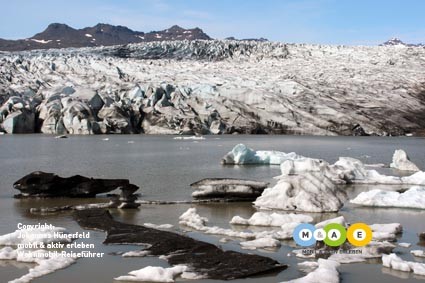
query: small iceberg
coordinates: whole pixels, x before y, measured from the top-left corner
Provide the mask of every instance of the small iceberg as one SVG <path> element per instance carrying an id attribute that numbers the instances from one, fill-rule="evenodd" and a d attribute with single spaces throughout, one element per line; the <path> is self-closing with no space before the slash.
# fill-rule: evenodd
<path id="1" fill-rule="evenodd" d="M 262 237 L 264 238 L 259 238 L 254 240 L 248 241 L 240 242 L 242 249 L 254 250 L 257 249 L 271 249 L 280 247 L 281 245 L 280 241 L 275 239 L 271 237 Z"/>
<path id="2" fill-rule="evenodd" d="M 303 157 L 293 152 L 289 153 L 282 152 L 278 151 L 256 151 L 250 148 L 243 144 L 238 144 L 229 152 L 222 158 L 221 163 L 227 165 L 257 164 L 279 165 L 283 162 L 287 160 L 299 159 Z"/>
<path id="3" fill-rule="evenodd" d="M 425 188 L 423 187 L 415 186 L 402 193 L 397 192 L 393 191 L 387 191 L 376 189 L 365 192 L 360 193 L 357 197 L 349 202 L 356 204 L 363 206 L 382 207 L 416 208 L 414 209 L 425 209 Z"/>
<path id="4" fill-rule="evenodd" d="M 389 255 L 383 255 L 382 258 L 382 262 L 384 267 L 387 267 L 396 270 L 407 272 L 412 272 L 415 274 L 425 276 L 425 264 L 423 263 L 408 261 L 406 261 L 396 255 L 396 254 L 393 253 Z"/>
<path id="5" fill-rule="evenodd" d="M 239 238 L 250 240 L 258 239 L 263 238 L 272 238 L 278 240 L 285 240 L 292 239 L 292 235 L 293 231 L 300 223 L 294 222 L 290 223 L 286 223 L 278 229 L 274 230 L 253 232 L 254 231 L 238 231 L 230 229 L 221 228 L 216 226 L 207 226 L 208 218 L 202 217 L 197 213 L 196 208 L 190 208 L 179 217 L 179 224 L 204 233 L 207 234 L 223 235 L 228 237 Z"/>
<path id="6" fill-rule="evenodd" d="M 66 135 L 59 135 L 54 137 L 56 138 L 54 139 L 64 139 L 69 137 Z"/>
<path id="7" fill-rule="evenodd" d="M 167 268 L 150 266 L 145 267 L 141 269 L 129 272 L 129 275 L 121 276 L 113 279 L 119 281 L 129 281 L 152 282 L 174 282 L 175 278 L 188 270 L 188 267 L 183 265 L 178 265 L 176 266 Z"/>
<path id="8" fill-rule="evenodd" d="M 324 283 L 322 282 L 331 283 L 339 283 L 340 281 L 338 269 L 340 265 L 337 261 L 323 259 L 319 259 L 316 264 L 310 264 L 308 268 L 312 268 L 316 267 L 316 269 L 305 276 L 304 277 L 288 281 L 282 282 L 280 283 Z"/>
<path id="9" fill-rule="evenodd" d="M 390 165 L 391 168 L 393 168 L 404 171 L 412 171 L 416 172 L 421 170 L 411 161 L 410 160 L 407 154 L 404 150 L 400 149 L 399 149 L 394 152 L 392 162 Z"/>
<path id="10" fill-rule="evenodd" d="M 322 172 L 307 172 L 304 174 L 283 176 L 274 187 L 268 188 L 254 201 L 254 205 L 261 209 L 277 209 L 290 211 L 313 212 L 337 212 L 343 205 L 347 197 L 346 192 L 339 187 L 327 176 Z"/>
<path id="11" fill-rule="evenodd" d="M 177 140 L 205 140 L 206 138 L 202 136 L 177 136 L 179 137 L 175 137 L 172 139 Z"/>
<path id="12" fill-rule="evenodd" d="M 251 180 L 243 179 L 221 178 L 206 178 L 191 184 L 190 186 L 196 189 L 192 194 L 192 197 L 199 199 L 202 198 L 222 198 L 244 200 L 255 200 L 264 190 L 268 185 L 268 183 Z"/>
<path id="13" fill-rule="evenodd" d="M 243 218 L 239 216 L 235 216 L 231 219 L 230 224 L 237 225 L 263 226 L 272 226 L 279 227 L 285 224 L 290 223 L 308 223 L 313 221 L 312 217 L 308 215 L 298 214 L 292 214 L 294 213 L 286 214 L 274 213 L 270 214 L 265 212 L 256 212 L 248 219 Z"/>

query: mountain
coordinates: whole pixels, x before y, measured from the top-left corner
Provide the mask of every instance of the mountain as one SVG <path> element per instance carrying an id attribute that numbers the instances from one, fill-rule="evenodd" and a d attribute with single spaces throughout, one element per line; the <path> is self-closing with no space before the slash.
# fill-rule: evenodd
<path id="1" fill-rule="evenodd" d="M 230 37 L 225 38 L 225 40 L 243 41 L 247 41 L 262 42 L 266 42 L 270 40 L 267 39 L 262 37 L 260 38 L 250 38 L 242 39 L 238 39 L 232 36 Z"/>
<path id="2" fill-rule="evenodd" d="M 0 39 L 0 51 L 18 51 L 38 49 L 77 47 L 85 47 L 106 46 L 155 41 L 186 40 L 209 40 L 212 39 L 199 28 L 187 29 L 175 25 L 166 30 L 158 31 L 153 31 L 146 33 L 132 30 L 123 26 L 117 26 L 106 24 L 98 24 L 92 27 L 88 27 L 81 29 L 75 29 L 65 24 L 53 23 L 48 26 L 44 31 L 26 39 L 14 40 L 10 40 Z"/>
<path id="3" fill-rule="evenodd" d="M 420 43 L 421 44 L 411 44 L 403 42 L 403 41 L 398 38 L 391 38 L 391 39 L 379 45 L 382 46 L 399 46 L 404 47 L 402 46 L 409 47 L 424 47 L 425 45 Z"/>

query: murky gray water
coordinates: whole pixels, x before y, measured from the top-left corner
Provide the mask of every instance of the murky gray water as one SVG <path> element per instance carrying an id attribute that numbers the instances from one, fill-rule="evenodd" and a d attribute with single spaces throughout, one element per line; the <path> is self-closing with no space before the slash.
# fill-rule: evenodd
<path id="1" fill-rule="evenodd" d="M 108 136 L 109 141 L 103 141 L 101 136 L 77 136 L 66 139 L 55 139 L 51 136 L 41 135 L 16 135 L 12 136 L 0 136 L 0 235 L 14 231 L 18 222 L 26 224 L 44 222 L 67 228 L 71 232 L 83 231 L 72 219 L 69 213 L 54 214 L 45 216 L 31 215 L 28 211 L 29 207 L 48 206 L 105 201 L 101 198 L 94 200 L 64 199 L 47 200 L 19 200 L 11 198 L 15 192 L 12 187 L 13 182 L 29 172 L 40 170 L 66 176 L 77 174 L 96 177 L 113 178 L 128 178 L 131 182 L 140 186 L 143 199 L 158 200 L 191 200 L 189 184 L 205 177 L 222 177 L 249 178 L 273 182 L 272 178 L 279 174 L 279 166 L 220 166 L 220 158 L 237 143 L 244 143 L 255 149 L 270 149 L 288 152 L 294 151 L 305 156 L 321 158 L 333 163 L 340 156 L 348 156 L 360 159 L 366 163 L 390 163 L 394 149 L 404 148 L 418 166 L 425 169 L 425 139 L 419 138 L 337 137 L 267 136 L 209 136 L 203 141 L 175 140 L 170 136 Z M 94 243 L 97 251 L 106 252 L 106 256 L 100 259 L 78 259 L 76 264 L 38 279 L 33 282 L 113 282 L 113 278 L 148 265 L 168 266 L 166 262 L 155 257 L 139 258 L 124 258 L 109 253 L 138 249 L 134 246 L 106 246 L 101 244 L 105 236 L 102 232 L 91 231 L 91 239 L 85 243 Z M 229 221 L 234 215 L 249 217 L 256 210 L 248 203 L 238 203 L 220 204 L 214 203 L 198 205 L 183 204 L 175 205 L 144 205 L 134 211 L 113 211 L 114 216 L 121 221 L 137 224 L 148 222 L 158 224 L 169 223 L 175 225 L 173 230 L 181 232 L 185 229 L 178 226 L 178 217 L 191 206 L 197 207 L 199 214 L 209 218 L 209 224 L 230 228 Z M 402 209 L 387 209 L 357 208 L 348 204 L 337 214 L 313 214 L 317 220 L 343 215 L 349 222 L 384 223 L 401 222 L 405 230 L 399 241 L 413 243 L 410 248 L 395 248 L 402 258 L 419 261 L 410 255 L 409 250 L 424 248 L 417 246 L 417 233 L 425 231 L 425 211 Z M 343 282 L 424 282 L 425 278 L 417 277 L 407 273 L 388 270 L 380 264 L 343 264 L 341 271 Z M 302 276 L 302 272 L 297 271 L 296 263 L 304 260 L 286 256 L 294 244 L 287 241 L 278 251 L 252 251 L 291 265 L 288 269 L 272 276 L 241 280 L 237 282 L 278 282 Z M 0 279 L 5 282 L 25 274 L 31 265 L 9 261 L 0 261 Z M 205 235 L 195 232 L 188 232 L 190 236 L 219 245 L 226 249 L 240 250 L 237 240 L 224 244 L 218 242 L 221 236 Z M 371 187 L 347 188 L 350 198 Z M 211 282 L 214 280 L 195 280 L 189 282 Z M 387 168 L 386 173 L 396 174 Z"/>

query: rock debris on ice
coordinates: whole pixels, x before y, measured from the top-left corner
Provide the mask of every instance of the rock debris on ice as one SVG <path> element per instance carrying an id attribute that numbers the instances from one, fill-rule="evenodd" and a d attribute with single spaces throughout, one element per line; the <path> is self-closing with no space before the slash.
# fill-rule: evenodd
<path id="1" fill-rule="evenodd" d="M 256 199 L 264 190 L 268 185 L 269 183 L 252 180 L 243 179 L 223 178 L 206 178 L 189 185 L 196 190 L 192 193 L 192 197 L 199 199 L 216 199 L 218 198 L 228 200 L 240 200 L 251 201 Z"/>

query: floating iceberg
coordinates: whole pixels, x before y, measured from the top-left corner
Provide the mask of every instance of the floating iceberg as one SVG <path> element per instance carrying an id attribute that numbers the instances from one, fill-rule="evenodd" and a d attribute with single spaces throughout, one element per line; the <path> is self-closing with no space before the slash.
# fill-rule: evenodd
<path id="1" fill-rule="evenodd" d="M 135 250 L 137 251 L 132 251 L 126 252 L 122 254 L 122 257 L 144 257 L 150 254 L 150 252 L 149 251 L 141 250 Z"/>
<path id="2" fill-rule="evenodd" d="M 172 139 L 177 140 L 205 140 L 205 137 L 201 136 L 177 136 L 179 137 L 175 137 Z"/>
<path id="3" fill-rule="evenodd" d="M 267 249 L 280 247 L 281 243 L 277 240 L 271 237 L 262 237 L 264 238 L 259 238 L 254 240 L 241 242 L 240 244 L 243 250 L 244 249 L 255 249 L 259 248 L 263 249 Z"/>
<path id="4" fill-rule="evenodd" d="M 416 262 L 406 261 L 397 256 L 397 255 L 393 253 L 389 255 L 383 255 L 382 258 L 383 266 L 386 267 L 396 270 L 407 272 L 412 272 L 415 274 L 425 276 L 425 264 Z"/>
<path id="5" fill-rule="evenodd" d="M 215 226 L 210 227 L 205 225 L 208 221 L 207 217 L 202 217 L 197 213 L 196 208 L 190 208 L 179 217 L 179 224 L 189 227 L 195 230 L 203 232 L 207 234 L 225 235 L 230 237 L 234 237 L 248 239 L 253 239 L 256 237 L 255 233 L 249 232 L 243 232 L 235 231 L 230 229 L 226 229 Z"/>
<path id="6" fill-rule="evenodd" d="M 287 223 L 283 225 L 277 230 L 261 231 L 257 232 L 245 231 L 237 231 L 230 229 L 221 228 L 216 226 L 205 226 L 209 219 L 202 217 L 197 213 L 196 208 L 189 208 L 186 212 L 181 215 L 179 219 L 179 224 L 186 226 L 198 231 L 208 234 L 222 235 L 226 236 L 251 240 L 269 237 L 278 240 L 283 240 L 292 239 L 292 235 L 293 231 L 300 223 L 295 222 Z"/>
<path id="7" fill-rule="evenodd" d="M 129 272 L 129 275 L 124 276 L 120 276 L 113 279 L 120 281 L 141 281 L 146 282 L 144 281 L 153 282 L 174 282 L 175 278 L 185 272 L 189 268 L 186 266 L 178 265 L 173 267 L 167 268 L 150 266 L 137 270 Z"/>
<path id="8" fill-rule="evenodd" d="M 337 262 L 332 260 L 320 259 L 317 262 L 317 268 L 313 271 L 309 273 L 304 277 L 288 281 L 282 282 L 283 283 L 324 283 L 322 282 L 331 283 L 340 283 L 338 268 L 341 265 Z"/>
<path id="9" fill-rule="evenodd" d="M 343 226 L 346 226 L 346 222 L 344 216 L 340 216 L 338 217 L 326 220 L 323 221 L 316 224 L 315 223 L 315 227 L 319 229 L 319 228 L 323 228 L 327 225 L 331 223 L 335 223 L 339 224 Z"/>
<path id="10" fill-rule="evenodd" d="M 192 197 L 197 198 L 225 198 L 243 200 L 253 200 L 261 195 L 261 194 L 268 185 L 268 183 L 251 180 L 242 179 L 224 178 L 206 178 L 189 185 L 197 190 L 192 193 Z"/>
<path id="11" fill-rule="evenodd" d="M 389 176 L 381 174 L 375 170 L 369 170 L 360 160 L 349 157 L 340 157 L 339 160 L 332 165 L 325 161 L 320 159 L 306 158 L 301 158 L 293 160 L 287 160 L 281 164 L 281 168 L 282 176 L 297 174 L 303 174 L 307 172 L 321 172 L 336 183 L 369 184 L 376 184 L 399 185 L 405 184 L 416 185 L 425 185 L 425 172 L 421 171 L 415 173 L 409 176 L 401 177 L 393 176 Z"/>
<path id="12" fill-rule="evenodd" d="M 386 240 L 395 241 L 397 236 L 403 232 L 403 228 L 401 224 L 399 223 L 389 223 L 387 224 L 374 224 L 370 225 L 371 230 L 372 228 L 373 235 L 373 239 L 381 241 Z"/>
<path id="13" fill-rule="evenodd" d="M 173 225 L 171 224 L 161 224 L 159 225 L 151 223 L 144 223 L 143 225 L 146 227 L 150 228 L 159 229 L 169 229 L 173 228 Z"/>
<path id="14" fill-rule="evenodd" d="M 408 208 L 425 209 L 425 188 L 415 186 L 402 193 L 397 192 L 393 191 L 387 191 L 376 189 L 365 192 L 360 193 L 357 197 L 349 201 L 352 203 L 364 206 L 385 207 L 397 207 Z"/>
<path id="15" fill-rule="evenodd" d="M 262 164 L 279 165 L 285 161 L 288 160 L 298 159 L 303 157 L 293 152 L 289 153 L 282 152 L 278 151 L 256 151 L 250 148 L 243 144 L 238 144 L 229 152 L 222 158 L 222 164 Z"/>
<path id="16" fill-rule="evenodd" d="M 262 209 L 277 209 L 293 211 L 316 212 L 336 212 L 342 207 L 346 198 L 346 193 L 333 182 L 327 175 L 322 172 L 307 172 L 301 175 L 295 175 L 283 176 L 274 187 L 268 188 L 254 201 L 254 205 Z"/>
<path id="17" fill-rule="evenodd" d="M 424 257 L 425 259 L 425 251 L 423 250 L 411 250 L 410 253 L 415 256 L 418 257 Z"/>
<path id="18" fill-rule="evenodd" d="M 313 218 L 311 216 L 300 214 L 286 214 L 274 213 L 270 214 L 265 212 L 256 212 L 248 219 L 243 218 L 239 216 L 234 216 L 230 222 L 230 224 L 239 225 L 265 226 L 280 226 L 284 225 L 288 223 L 308 223 L 313 221 Z"/>
<path id="19" fill-rule="evenodd" d="M 390 167 L 400 170 L 405 171 L 420 171 L 420 169 L 411 161 L 410 160 L 407 154 L 404 150 L 400 149 L 399 149 L 394 152 L 392 162 L 390 165 Z"/>

